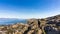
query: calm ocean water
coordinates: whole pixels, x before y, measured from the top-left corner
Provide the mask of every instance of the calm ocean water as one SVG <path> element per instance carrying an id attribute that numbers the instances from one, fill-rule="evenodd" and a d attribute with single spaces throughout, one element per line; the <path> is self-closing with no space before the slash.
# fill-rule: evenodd
<path id="1" fill-rule="evenodd" d="M 0 18 L 0 25 L 6 25 L 18 23 L 24 23 L 24 24 L 28 21 L 25 19 L 21 19 L 9 18 Z"/>

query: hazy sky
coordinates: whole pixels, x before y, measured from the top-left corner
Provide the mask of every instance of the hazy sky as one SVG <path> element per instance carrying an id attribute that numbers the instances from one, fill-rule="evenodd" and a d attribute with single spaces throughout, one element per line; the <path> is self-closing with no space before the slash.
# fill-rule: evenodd
<path id="1" fill-rule="evenodd" d="M 51 16 L 60 14 L 60 0 L 0 0 L 0 18 L 43 18 Z"/>

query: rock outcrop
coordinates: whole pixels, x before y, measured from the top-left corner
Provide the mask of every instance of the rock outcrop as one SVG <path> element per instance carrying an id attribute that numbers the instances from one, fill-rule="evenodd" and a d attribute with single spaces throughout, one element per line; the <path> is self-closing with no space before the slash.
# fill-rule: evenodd
<path id="1" fill-rule="evenodd" d="M 27 19 L 27 23 L 25 24 L 19 23 L 10 25 L 4 26 L 0 26 L 0 34 L 60 34 L 60 15 L 58 15 L 56 16 L 50 17 L 42 19 Z"/>

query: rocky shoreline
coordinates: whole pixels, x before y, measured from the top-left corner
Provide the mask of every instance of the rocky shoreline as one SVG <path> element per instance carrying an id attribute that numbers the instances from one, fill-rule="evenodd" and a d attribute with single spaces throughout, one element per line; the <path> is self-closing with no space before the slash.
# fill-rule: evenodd
<path id="1" fill-rule="evenodd" d="M 55 16 L 42 19 L 27 19 L 27 23 L 26 24 L 20 23 L 10 25 L 4 26 L 0 26 L 0 34 L 60 34 L 60 15 L 57 15 Z"/>

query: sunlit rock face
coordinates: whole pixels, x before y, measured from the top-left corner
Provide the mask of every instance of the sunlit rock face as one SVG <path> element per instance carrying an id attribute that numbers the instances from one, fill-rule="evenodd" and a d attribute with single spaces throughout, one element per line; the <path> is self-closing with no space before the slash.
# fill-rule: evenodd
<path id="1" fill-rule="evenodd" d="M 27 23 L 26 24 L 20 23 L 13 24 L 4 26 L 0 26 L 0 34 L 60 34 L 60 15 L 58 15 L 56 16 L 51 17 L 40 19 L 27 19 Z"/>

